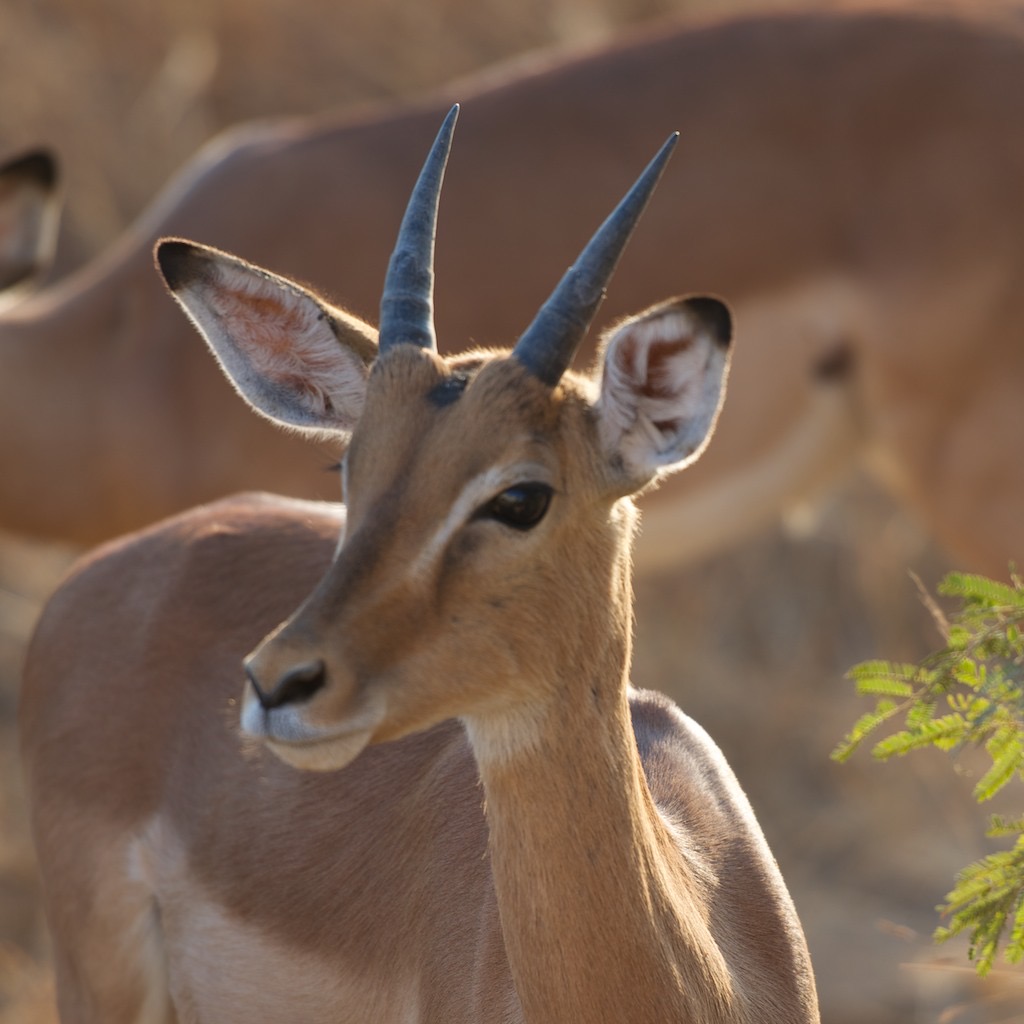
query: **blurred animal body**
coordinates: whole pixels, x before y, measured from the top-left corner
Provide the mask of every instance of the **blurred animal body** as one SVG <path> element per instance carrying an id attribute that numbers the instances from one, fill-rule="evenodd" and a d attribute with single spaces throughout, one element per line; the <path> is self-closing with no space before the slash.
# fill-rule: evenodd
<path id="1" fill-rule="evenodd" d="M 862 460 L 965 566 L 998 574 L 1024 552 L 1024 500 L 1014 441 L 1024 435 L 1024 293 L 1017 283 L 1024 256 L 1024 24 L 1014 7 L 984 6 L 855 6 L 751 15 L 645 33 L 598 52 L 537 62 L 458 87 L 466 100 L 460 157 L 437 255 L 442 283 L 437 319 L 447 343 L 508 344 L 524 326 L 519 319 L 570 260 L 573 244 L 628 176 L 628 156 L 673 127 L 682 130 L 682 159 L 606 310 L 610 319 L 676 291 L 680 280 L 730 299 L 739 341 L 732 386 L 736 399 L 724 413 L 713 452 L 648 499 L 636 556 L 640 572 L 688 560 L 729 543 Z M 195 237 L 303 281 L 343 282 L 345 307 L 372 317 L 398 208 L 434 124 L 450 101 L 447 91 L 430 101 L 336 120 L 299 119 L 238 130 L 211 144 L 111 251 L 67 280 L 23 303 L 0 320 L 0 477 L 0 524 L 39 535 L 92 542 L 237 488 L 267 487 L 300 497 L 330 494 L 324 458 L 235 408 L 150 274 L 150 248 L 161 233 Z M 48 415 L 37 414 L 44 380 Z"/>
<path id="2" fill-rule="evenodd" d="M 352 435 L 343 466 L 348 510 L 254 495 L 207 506 L 102 550 L 84 561 L 49 603 L 31 647 L 21 705 L 22 742 L 65 1021 L 371 1021 L 812 1024 L 819 1018 L 807 950 L 791 901 L 747 801 L 715 744 L 668 700 L 630 689 L 632 493 L 698 458 L 714 426 L 728 369 L 730 318 L 722 304 L 708 297 L 670 300 L 622 322 L 608 338 L 596 380 L 566 369 L 668 154 L 663 148 L 509 353 L 480 349 L 445 359 L 436 350 L 431 303 L 433 222 L 455 111 L 445 120 L 411 200 L 384 289 L 379 332 L 301 287 L 219 251 L 178 240 L 163 242 L 157 258 L 168 283 L 242 393 L 265 415 L 304 431 Z M 237 734 L 236 682 L 244 654 L 327 570 L 296 613 L 250 656 L 240 722 L 252 749 Z"/>

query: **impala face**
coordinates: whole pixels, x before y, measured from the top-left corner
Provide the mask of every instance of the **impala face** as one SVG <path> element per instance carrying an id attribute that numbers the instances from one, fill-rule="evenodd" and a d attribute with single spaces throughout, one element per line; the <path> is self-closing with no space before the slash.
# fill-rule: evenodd
<path id="1" fill-rule="evenodd" d="M 635 514 L 629 495 L 697 457 L 713 429 L 727 372 L 730 323 L 724 305 L 706 297 L 669 301 L 623 323 L 607 339 L 598 381 L 566 370 L 601 299 L 607 281 L 668 157 L 668 144 L 592 240 L 510 354 L 476 351 L 447 361 L 436 353 L 431 312 L 432 245 L 438 194 L 455 112 L 444 125 L 412 197 L 385 286 L 378 350 L 372 329 L 291 283 L 214 250 L 175 241 L 163 242 L 157 256 L 169 285 L 244 396 L 266 415 L 304 430 L 352 434 L 342 472 L 349 524 L 331 568 L 306 603 L 250 656 L 241 725 L 285 760 L 304 768 L 341 768 L 370 743 L 395 739 L 448 718 L 509 724 L 518 744 L 531 742 L 530 722 L 548 713 L 566 686 L 583 687 L 607 654 L 580 637 L 606 636 L 607 648 L 628 654 L 631 627 L 628 552 Z"/>
<path id="2" fill-rule="evenodd" d="M 608 506 L 589 481 L 570 471 L 565 426 L 587 431 L 584 402 L 564 393 L 555 398 L 511 358 L 448 368 L 433 354 L 405 345 L 381 359 L 371 375 L 363 418 L 354 432 L 344 467 L 349 526 L 332 568 L 305 606 L 251 657 L 243 723 L 250 732 L 263 736 L 287 759 L 303 763 L 323 757 L 332 765 L 367 742 L 391 739 L 446 718 L 531 699 L 516 683 L 547 678 L 546 665 L 564 659 L 537 641 L 551 620 L 573 606 L 578 571 L 564 563 L 581 519 L 607 534 Z M 471 377 L 458 400 L 439 407 L 430 396 L 453 386 L 455 372 Z"/>

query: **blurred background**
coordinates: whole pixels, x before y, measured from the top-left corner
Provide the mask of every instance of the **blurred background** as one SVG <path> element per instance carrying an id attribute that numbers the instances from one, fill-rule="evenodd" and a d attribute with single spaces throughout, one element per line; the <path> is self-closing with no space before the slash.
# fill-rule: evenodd
<path id="1" fill-rule="evenodd" d="M 747 789 L 798 906 L 810 942 L 826 1024 L 918 1022 L 1007 1022 L 1024 1020 L 1024 978 L 1002 967 L 983 983 L 976 980 L 961 947 L 931 947 L 936 905 L 950 888 L 955 870 L 992 849 L 983 838 L 985 815 L 972 803 L 970 770 L 951 771 L 945 757 L 927 751 L 898 764 L 876 765 L 865 753 L 844 767 L 831 764 L 828 753 L 865 706 L 842 676 L 851 663 L 870 657 L 918 659 L 939 640 L 905 567 L 912 565 L 932 587 L 948 565 L 913 522 L 865 479 L 852 475 L 814 509 L 805 509 L 740 546 L 682 572 L 639 582 L 635 682 L 668 691 L 715 736 Z M 592 46 L 640 23 L 759 7 L 749 0 L 278 0 L 0 0 L 0 157 L 43 142 L 61 154 L 68 207 L 55 276 L 66 274 L 115 238 L 205 139 L 237 121 L 419 96 L 431 87 L 536 48 Z M 14 724 L 20 662 L 33 617 L 75 552 L 2 537 L 0 553 L 0 1023 L 52 1021 L 46 938 L 18 774 Z"/>

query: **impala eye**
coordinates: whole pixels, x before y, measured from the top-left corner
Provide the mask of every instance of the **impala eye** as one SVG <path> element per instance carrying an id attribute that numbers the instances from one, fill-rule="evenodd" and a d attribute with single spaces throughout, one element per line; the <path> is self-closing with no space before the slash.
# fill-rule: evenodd
<path id="1" fill-rule="evenodd" d="M 526 482 L 506 489 L 481 507 L 477 512 L 475 518 L 490 518 L 515 529 L 524 531 L 532 528 L 538 524 L 548 509 L 553 492 L 552 486 L 537 482 Z"/>

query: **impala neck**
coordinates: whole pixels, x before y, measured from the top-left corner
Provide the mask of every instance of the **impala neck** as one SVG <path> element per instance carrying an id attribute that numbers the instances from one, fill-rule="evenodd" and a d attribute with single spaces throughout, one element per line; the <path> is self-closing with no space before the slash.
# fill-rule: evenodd
<path id="1" fill-rule="evenodd" d="M 551 698 L 515 715 L 466 721 L 484 787 L 493 872 L 507 952 L 526 1023 L 583 1022 L 708 1022 L 727 1019 L 732 998 L 725 966 L 709 933 L 696 875 L 683 858 L 651 799 L 630 720 L 628 681 L 632 620 L 629 566 L 620 558 L 606 607 L 595 613 L 566 654 L 575 659 L 544 681 Z"/>

